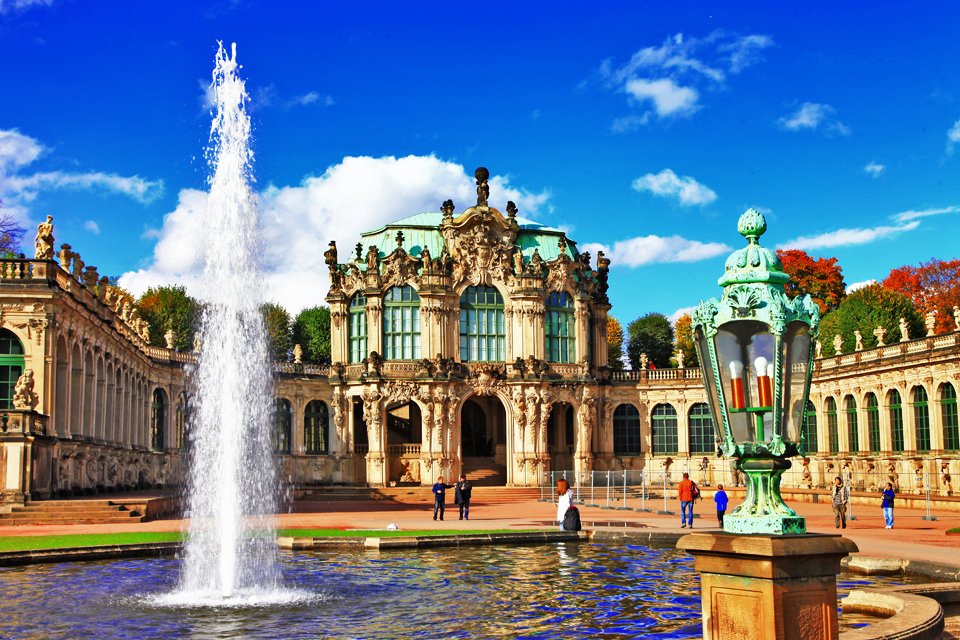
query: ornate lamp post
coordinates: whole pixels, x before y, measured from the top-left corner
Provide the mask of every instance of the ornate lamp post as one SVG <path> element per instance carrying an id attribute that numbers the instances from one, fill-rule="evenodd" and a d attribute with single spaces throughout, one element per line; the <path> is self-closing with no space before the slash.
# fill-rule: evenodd
<path id="1" fill-rule="evenodd" d="M 736 468 L 745 472 L 747 487 L 745 501 L 724 518 L 724 530 L 730 533 L 805 534 L 806 521 L 782 501 L 779 478 L 792 464 L 787 458 L 804 454 L 803 416 L 809 392 L 813 358 L 812 342 L 816 338 L 820 316 L 818 306 L 807 296 L 788 299 L 783 287 L 789 280 L 776 253 L 759 245 L 758 239 L 766 230 L 766 221 L 760 212 L 750 208 L 739 218 L 738 229 L 749 244 L 730 255 L 719 283 L 724 288 L 721 298 L 701 302 L 692 315 L 693 330 L 712 416 L 720 443 L 720 454 L 736 459 Z"/>

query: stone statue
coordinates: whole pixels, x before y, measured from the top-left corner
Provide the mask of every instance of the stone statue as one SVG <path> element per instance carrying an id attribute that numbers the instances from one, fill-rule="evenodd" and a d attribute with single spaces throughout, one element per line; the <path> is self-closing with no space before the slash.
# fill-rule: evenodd
<path id="1" fill-rule="evenodd" d="M 820 340 L 816 340 L 815 343 L 815 357 L 818 359 L 822 358 L 822 344 Z"/>
<path id="2" fill-rule="evenodd" d="M 952 495 L 952 479 L 949 470 L 949 462 L 941 462 L 941 489 L 940 491 L 941 495 Z"/>
<path id="3" fill-rule="evenodd" d="M 85 266 L 85 262 L 81 258 L 79 253 L 72 253 L 73 263 L 72 276 L 78 281 L 82 281 L 82 276 Z"/>
<path id="4" fill-rule="evenodd" d="M 886 330 L 883 326 L 879 326 L 874 329 L 873 334 L 876 337 L 878 346 L 885 346 L 884 340 L 886 332 Z"/>
<path id="5" fill-rule="evenodd" d="M 521 379 L 524 379 L 526 367 L 524 359 L 521 357 L 517 357 L 511 366 Z"/>
<path id="6" fill-rule="evenodd" d="M 366 366 L 366 372 L 380 377 L 382 374 L 382 369 L 384 362 L 384 360 L 380 354 L 376 351 L 371 351 L 368 358 L 364 359 L 364 363 Z"/>
<path id="7" fill-rule="evenodd" d="M 201 350 L 201 340 L 199 332 L 194 335 L 193 342 L 193 352 L 198 354 Z"/>
<path id="8" fill-rule="evenodd" d="M 901 317 L 899 322 L 899 326 L 901 334 L 901 342 L 910 341 L 908 324 L 905 317 Z"/>
<path id="9" fill-rule="evenodd" d="M 566 253 L 568 245 L 565 235 L 561 235 L 558 241 L 558 249 L 560 255 Z"/>
<path id="10" fill-rule="evenodd" d="M 925 318 L 926 336 L 929 337 L 935 335 L 935 330 L 937 311 L 936 309 L 932 309 L 925 314 Z"/>
<path id="11" fill-rule="evenodd" d="M 698 465 L 698 484 L 701 486 L 709 486 L 708 469 L 709 471 L 709 460 L 707 457 L 703 457 L 700 461 Z"/>
<path id="12" fill-rule="evenodd" d="M 648 368 L 648 364 L 649 362 L 647 354 L 644 352 L 640 354 L 640 367 L 643 371 Z"/>
<path id="13" fill-rule="evenodd" d="M 61 249 L 58 255 L 61 266 L 64 270 L 70 272 L 70 266 L 73 256 L 72 248 L 70 244 L 65 243 L 61 245 Z"/>
<path id="14" fill-rule="evenodd" d="M 294 345 L 292 352 L 294 360 L 294 364 L 302 364 L 302 359 L 303 351 L 301 345 L 298 343 Z"/>
<path id="15" fill-rule="evenodd" d="M 953 308 L 953 315 L 955 327 L 955 331 L 960 331 L 960 306 L 954 305 Z"/>
<path id="16" fill-rule="evenodd" d="M 164 334 L 164 338 L 167 349 L 173 350 L 175 347 L 175 335 L 172 329 L 168 329 Z"/>
<path id="17" fill-rule="evenodd" d="M 676 360 L 678 369 L 684 369 L 684 354 L 682 349 L 678 349 L 675 355 Z"/>
<path id="18" fill-rule="evenodd" d="M 107 296 L 109 289 L 109 279 L 105 275 L 99 278 L 97 285 L 97 297 L 106 303 L 107 301 Z"/>
<path id="19" fill-rule="evenodd" d="M 515 274 L 519 276 L 523 275 L 524 265 L 522 250 L 519 246 L 515 246 L 513 253 L 513 261 Z"/>
<path id="20" fill-rule="evenodd" d="M 371 245 L 368 249 L 366 257 L 367 273 L 379 273 L 379 253 L 378 249 L 375 245 Z"/>
<path id="21" fill-rule="evenodd" d="M 422 262 L 422 266 L 424 270 L 428 270 L 431 268 L 432 258 L 430 251 L 427 247 L 423 247 L 420 254 L 420 258 Z"/>
<path id="22" fill-rule="evenodd" d="M 812 475 L 809 467 L 810 463 L 810 457 L 803 457 L 802 486 L 808 489 L 813 489 L 813 484 Z"/>
<path id="23" fill-rule="evenodd" d="M 855 351 L 862 351 L 864 348 L 862 335 L 858 330 L 854 330 L 855 340 Z"/>
<path id="24" fill-rule="evenodd" d="M 444 218 L 452 218 L 453 213 L 455 209 L 455 205 L 451 198 L 442 203 L 441 210 Z"/>
<path id="25" fill-rule="evenodd" d="M 518 209 L 513 201 L 508 201 L 506 206 L 506 210 L 508 214 L 509 218 L 513 218 L 517 217 Z"/>
<path id="26" fill-rule="evenodd" d="M 35 259 L 40 260 L 53 260 L 54 252 L 53 219 L 52 215 L 46 215 L 46 221 L 39 224 L 35 240 Z"/>
<path id="27" fill-rule="evenodd" d="M 544 269 L 544 262 L 539 253 L 538 248 L 535 248 L 528 267 L 528 273 L 535 276 L 542 276 Z"/>
<path id="28" fill-rule="evenodd" d="M 489 171 L 484 167 L 478 167 L 475 172 L 475 176 L 477 187 L 477 207 L 488 207 L 489 189 L 488 181 L 489 175 Z"/>
<path id="29" fill-rule="evenodd" d="M 836 355 L 840 355 L 842 352 L 843 340 L 841 334 L 836 334 L 833 340 L 833 344 L 834 350 Z"/>
<path id="30" fill-rule="evenodd" d="M 893 485 L 894 491 L 899 493 L 900 489 L 899 480 L 899 475 L 897 471 L 897 467 L 896 462 L 892 461 L 888 465 L 888 481 Z"/>
<path id="31" fill-rule="evenodd" d="M 324 259 L 325 263 L 328 267 L 330 280 L 331 284 L 331 288 L 337 289 L 341 286 L 339 269 L 338 264 L 338 255 L 335 241 L 330 241 L 328 250 L 324 252 Z"/>
<path id="32" fill-rule="evenodd" d="M 915 487 L 917 490 L 922 492 L 924 488 L 924 482 L 923 465 L 922 461 L 917 461 L 915 464 L 915 481 Z"/>
<path id="33" fill-rule="evenodd" d="M 16 382 L 14 389 L 14 394 L 12 400 L 13 404 L 16 409 L 22 409 L 33 410 L 37 403 L 37 396 L 34 392 L 34 381 L 32 369 L 25 369 Z"/>
<path id="34" fill-rule="evenodd" d="M 606 258 L 603 251 L 597 251 L 597 262 L 598 270 L 597 274 L 598 292 L 598 296 L 601 300 L 606 301 L 609 287 L 608 278 L 610 264 L 610 260 Z"/>
<path id="35" fill-rule="evenodd" d="M 82 275 L 82 282 L 85 288 L 91 291 L 95 288 L 98 281 L 99 275 L 95 266 L 86 266 Z"/>

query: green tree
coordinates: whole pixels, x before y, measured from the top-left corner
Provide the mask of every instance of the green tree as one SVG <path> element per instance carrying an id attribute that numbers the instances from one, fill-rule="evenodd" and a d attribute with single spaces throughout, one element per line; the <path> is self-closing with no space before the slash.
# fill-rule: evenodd
<path id="1" fill-rule="evenodd" d="M 331 344 L 330 309 L 324 306 L 320 306 L 302 310 L 296 317 L 293 323 L 292 338 L 294 344 L 300 344 L 303 351 L 303 361 L 308 363 L 325 364 L 330 363 Z"/>
<path id="2" fill-rule="evenodd" d="M 621 323 L 615 317 L 607 315 L 607 351 L 608 367 L 613 370 L 621 372 L 624 368 L 622 357 L 623 353 L 624 333 Z"/>
<path id="3" fill-rule="evenodd" d="M 683 354 L 685 367 L 698 367 L 699 363 L 694 341 L 692 329 L 692 318 L 690 314 L 684 314 L 677 319 L 674 326 L 674 331 L 676 343 L 676 350 L 681 351 Z"/>
<path id="4" fill-rule="evenodd" d="M 828 313 L 823 319 L 820 326 L 820 338 L 823 356 L 836 356 L 833 342 L 835 336 L 839 334 L 842 338 L 842 352 L 847 353 L 855 351 L 856 341 L 854 331 L 860 331 L 865 349 L 877 346 L 877 340 L 873 332 L 878 326 L 882 326 L 886 331 L 884 338 L 886 344 L 896 343 L 901 339 L 900 318 L 906 318 L 910 337 L 918 337 L 925 334 L 922 317 L 916 310 L 913 302 L 909 297 L 886 288 L 877 283 L 857 290 L 849 294 L 835 311 Z"/>
<path id="5" fill-rule="evenodd" d="M 149 288 L 139 299 L 136 304 L 142 318 L 150 324 L 150 344 L 157 346 L 166 346 L 165 334 L 169 329 L 174 332 L 174 348 L 182 351 L 191 350 L 199 316 L 199 303 L 187 294 L 184 286 L 161 286 Z M 117 289 L 116 293 L 122 293 L 123 289 Z"/>
<path id="6" fill-rule="evenodd" d="M 285 362 L 289 360 L 289 356 L 292 346 L 291 316 L 281 305 L 274 303 L 264 303 L 260 309 L 262 314 L 267 335 L 269 349 L 274 360 Z"/>
<path id="7" fill-rule="evenodd" d="M 628 325 L 628 339 L 627 354 L 632 369 L 641 369 L 640 357 L 641 353 L 646 353 L 649 362 L 658 367 L 664 368 L 669 366 L 673 350 L 673 329 L 669 320 L 664 314 L 654 312 L 645 315 L 635 320 Z"/>

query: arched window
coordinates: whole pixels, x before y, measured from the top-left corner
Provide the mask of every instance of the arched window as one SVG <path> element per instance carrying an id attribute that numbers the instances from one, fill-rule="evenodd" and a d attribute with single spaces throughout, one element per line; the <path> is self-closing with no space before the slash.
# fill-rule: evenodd
<path id="1" fill-rule="evenodd" d="M 158 451 L 163 451 L 165 447 L 164 429 L 166 422 L 166 399 L 163 390 L 158 388 L 154 390 L 153 397 L 150 426 L 151 440 L 151 449 Z"/>
<path id="2" fill-rule="evenodd" d="M 830 453 L 839 453 L 839 434 L 837 410 L 836 402 L 832 397 L 828 397 L 825 402 L 825 409 Z"/>
<path id="3" fill-rule="evenodd" d="M 174 448 L 183 448 L 186 444 L 185 440 L 187 419 L 188 405 L 186 395 L 181 392 L 178 397 L 175 416 L 174 435 Z"/>
<path id="4" fill-rule="evenodd" d="M 875 453 L 880 452 L 881 448 L 879 406 L 877 398 L 875 394 L 871 392 L 866 394 L 865 401 L 865 410 L 867 422 L 868 440 L 868 445 L 870 453 Z"/>
<path id="5" fill-rule="evenodd" d="M 706 403 L 695 403 L 690 410 L 688 420 L 688 428 L 690 447 L 690 453 L 695 454 L 712 453 L 716 451 L 714 428 L 709 408 Z"/>
<path id="6" fill-rule="evenodd" d="M 292 409 L 291 404 L 286 398 L 276 398 L 273 419 L 272 448 L 275 453 L 290 453 L 291 447 L 291 439 Z"/>
<path id="7" fill-rule="evenodd" d="M 940 398 L 941 414 L 943 426 L 943 446 L 944 450 L 956 450 L 960 449 L 960 421 L 958 421 L 957 400 L 956 390 L 952 384 L 948 382 L 940 385 Z"/>
<path id="8" fill-rule="evenodd" d="M 349 351 L 349 363 L 358 363 L 367 357 L 366 296 L 359 291 L 351 298 L 349 306 L 349 324 L 348 329 Z"/>
<path id="9" fill-rule="evenodd" d="M 913 390 L 912 395 L 915 423 L 916 451 L 921 452 L 926 452 L 930 450 L 930 423 L 929 416 L 928 397 L 924 387 L 917 385 Z"/>
<path id="10" fill-rule="evenodd" d="M 805 445 L 805 451 L 809 453 L 818 453 L 818 447 L 817 418 L 815 406 L 812 401 L 807 400 L 806 408 L 804 414 L 803 432 Z"/>
<path id="11" fill-rule="evenodd" d="M 567 363 L 574 362 L 576 358 L 575 347 L 575 335 L 574 304 L 567 292 L 556 292 L 549 295 L 546 300 L 545 321 L 546 356 L 548 362 Z"/>
<path id="12" fill-rule="evenodd" d="M 503 361 L 505 357 L 504 301 L 498 290 L 492 287 L 472 286 L 466 289 L 460 299 L 460 358 L 465 362 Z"/>
<path id="13" fill-rule="evenodd" d="M 640 419 L 638 410 L 632 404 L 621 404 L 614 410 L 613 420 L 614 456 L 636 456 L 641 454 Z"/>
<path id="14" fill-rule="evenodd" d="M 420 298 L 416 291 L 409 285 L 390 288 L 384 298 L 383 329 L 384 357 L 388 360 L 412 360 L 420 358 Z"/>
<path id="15" fill-rule="evenodd" d="M 658 404 L 653 408 L 651 421 L 653 454 L 666 454 L 677 453 L 678 447 L 677 413 L 673 406 L 669 404 Z"/>
<path id="16" fill-rule="evenodd" d="M 24 350 L 22 344 L 15 334 L 3 328 L 0 332 L 0 404 L 2 409 L 9 409 L 13 408 L 12 400 L 16 383 L 24 369 Z"/>
<path id="17" fill-rule="evenodd" d="M 844 401 L 844 410 L 846 415 L 846 419 L 848 435 L 848 451 L 852 454 L 859 453 L 859 439 L 857 413 L 857 409 L 855 400 L 852 395 L 848 395 Z"/>
<path id="18" fill-rule="evenodd" d="M 304 416 L 304 437 L 305 453 L 309 455 L 328 454 L 328 409 L 325 403 L 315 399 L 307 404 Z"/>
<path id="19" fill-rule="evenodd" d="M 902 408 L 902 400 L 898 390 L 894 389 L 888 393 L 888 405 L 891 428 L 891 447 L 893 452 L 904 452 L 904 430 Z"/>

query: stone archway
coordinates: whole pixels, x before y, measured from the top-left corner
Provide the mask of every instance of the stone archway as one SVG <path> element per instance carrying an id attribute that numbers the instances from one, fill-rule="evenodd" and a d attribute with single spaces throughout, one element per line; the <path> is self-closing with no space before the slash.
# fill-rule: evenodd
<path id="1" fill-rule="evenodd" d="M 507 419 L 506 410 L 500 398 L 495 395 L 473 396 L 464 401 L 460 410 L 460 447 L 459 454 L 462 464 L 462 470 L 475 485 L 484 486 L 504 486 L 507 482 Z"/>

